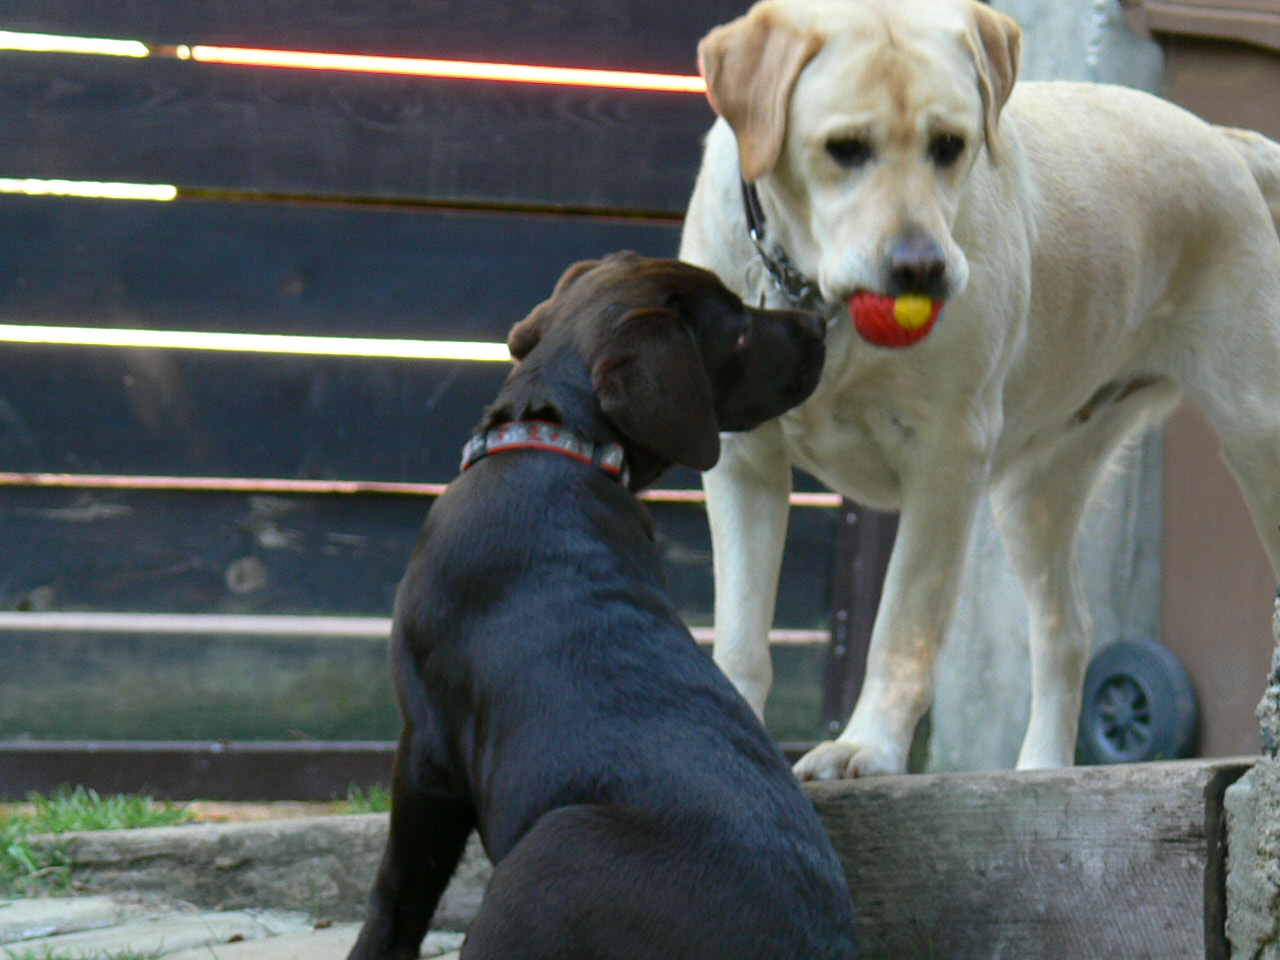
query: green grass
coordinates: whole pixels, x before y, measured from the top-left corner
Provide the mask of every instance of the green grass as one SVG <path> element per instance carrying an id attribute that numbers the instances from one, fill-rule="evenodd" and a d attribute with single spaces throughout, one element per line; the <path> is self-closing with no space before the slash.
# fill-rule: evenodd
<path id="1" fill-rule="evenodd" d="M 31 833 L 58 833 L 89 830 L 122 829 L 174 825 L 192 820 L 192 813 L 168 802 L 157 802 L 148 796 L 119 794 L 102 796 L 92 789 L 62 787 L 48 798 L 33 793 L 27 798 L 34 808 L 26 817 Z"/>
<path id="2" fill-rule="evenodd" d="M 0 896 L 21 896 L 37 893 L 58 891 L 66 888 L 70 880 L 69 861 L 63 849 L 57 842 L 34 845 L 30 842 L 28 826 L 23 820 L 15 819 L 0 820 Z"/>
<path id="3" fill-rule="evenodd" d="M 390 789 L 380 784 L 371 787 L 366 791 L 357 786 L 353 785 L 349 788 L 347 797 L 345 801 L 350 813 L 365 813 L 386 812 L 390 810 L 391 802 Z"/>
<path id="4" fill-rule="evenodd" d="M 8 814 L 0 810 L 0 896 L 19 896 L 37 893 L 57 892 L 66 888 L 70 880 L 70 863 L 56 835 L 73 831 L 115 829 L 178 824 L 191 819 L 191 813 L 167 803 L 157 803 L 148 797 L 135 795 L 109 795 L 105 797 L 90 789 L 63 787 L 50 797 L 34 794 L 28 796 L 29 810 Z M 55 839 L 32 843 L 31 836 L 51 833 Z M 18 954 L 18 960 L 29 959 Z M 38 956 L 30 960 L 45 960 Z"/>

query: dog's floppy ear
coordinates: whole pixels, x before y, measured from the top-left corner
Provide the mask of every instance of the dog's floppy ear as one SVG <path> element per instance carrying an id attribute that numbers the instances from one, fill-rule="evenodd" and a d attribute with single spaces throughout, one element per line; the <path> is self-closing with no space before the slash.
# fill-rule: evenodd
<path id="1" fill-rule="evenodd" d="M 709 470 L 719 459 L 720 444 L 712 394 L 694 338 L 672 310 L 648 309 L 627 313 L 602 345 L 592 365 L 593 386 L 605 414 L 631 441 L 660 457 L 701 470 Z"/>
<path id="2" fill-rule="evenodd" d="M 995 163 L 1000 159 L 995 135 L 999 116 L 1010 95 L 1018 74 L 1022 34 L 1020 27 L 1013 19 L 982 3 L 972 2 L 971 6 L 973 19 L 973 28 L 966 38 L 977 69 L 984 114 L 984 132 L 989 154 Z"/>
<path id="3" fill-rule="evenodd" d="M 556 309 L 557 302 L 569 287 L 583 275 L 598 265 L 600 261 L 590 260 L 577 262 L 566 269 L 557 283 L 550 297 L 535 307 L 528 316 L 514 325 L 508 335 L 507 344 L 512 358 L 518 361 L 523 359 L 539 342 Z"/>
<path id="4" fill-rule="evenodd" d="M 706 81 L 708 97 L 715 111 L 729 123 L 737 138 L 742 176 L 751 183 L 773 168 L 780 155 L 784 139 L 790 95 L 799 72 L 818 51 L 823 41 L 817 34 L 800 29 L 779 13 L 771 3 L 760 3 L 740 18 L 711 30 L 698 46 L 699 67 Z"/>

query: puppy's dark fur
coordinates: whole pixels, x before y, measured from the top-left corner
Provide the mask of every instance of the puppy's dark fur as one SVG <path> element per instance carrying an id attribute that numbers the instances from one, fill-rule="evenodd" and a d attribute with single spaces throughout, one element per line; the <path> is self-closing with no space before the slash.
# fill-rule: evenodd
<path id="1" fill-rule="evenodd" d="M 552 452 L 520 450 L 489 455 L 458 478 L 434 505 L 397 597 L 392 655 L 404 726 L 395 763 L 390 838 L 352 960 L 411 960 L 471 830 L 477 826 L 496 870 L 462 952 L 465 960 L 785 960 L 854 959 L 853 913 L 841 867 L 813 811 L 779 752 L 746 704 L 692 639 L 667 597 L 648 515 L 631 491 L 598 468 Z M 673 460 L 705 470 L 719 457 L 719 430 L 746 430 L 804 400 L 816 383 L 822 360 L 822 325 L 809 315 L 748 309 L 710 273 L 688 265 L 625 254 L 571 267 L 548 300 L 512 330 L 509 343 L 519 363 L 489 410 L 481 429 L 521 417 L 555 420 L 594 440 L 624 444 L 635 490 L 654 480 Z"/>

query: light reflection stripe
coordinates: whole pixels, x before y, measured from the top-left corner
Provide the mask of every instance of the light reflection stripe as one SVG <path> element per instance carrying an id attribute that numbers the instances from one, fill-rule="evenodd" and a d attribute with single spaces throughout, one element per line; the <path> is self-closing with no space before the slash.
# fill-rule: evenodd
<path id="1" fill-rule="evenodd" d="M 164 184 L 118 183 L 53 179 L 17 178 L 0 178 L 0 193 L 33 196 L 77 197 L 99 199 L 142 200 L 165 202 L 175 200 L 179 192 L 176 186 Z"/>
<path id="2" fill-rule="evenodd" d="M 0 50 L 45 53 L 61 53 L 145 58 L 150 55 L 150 48 L 140 41 L 93 38 L 0 30 Z"/>
<path id="3" fill-rule="evenodd" d="M 250 352 L 284 354 L 491 362 L 510 362 L 510 354 L 505 343 L 463 341 L 396 339 L 156 330 L 13 324 L 0 324 L 0 342 L 93 346 Z"/>
<path id="4" fill-rule="evenodd" d="M 0 50 L 28 52 L 138 57 L 156 56 L 214 64 L 384 74 L 424 77 L 701 94 L 706 90 L 704 79 L 697 75 L 460 60 L 233 47 L 202 44 L 149 45 L 140 41 L 78 37 L 0 30 Z"/>
<path id="5" fill-rule="evenodd" d="M 700 76 L 469 61 L 323 53 L 195 45 L 188 48 L 177 48 L 180 57 L 185 51 L 192 60 L 208 63 L 400 75 L 426 77 L 577 86 L 662 92 L 705 93 L 705 82 Z"/>
<path id="6" fill-rule="evenodd" d="M 314 495 L 333 494 L 392 494 L 422 496 L 440 496 L 448 484 L 379 481 L 276 478 L 173 476 L 152 476 L 23 472 L 0 472 L 0 487 L 28 487 L 80 489 L 152 490 L 202 492 L 237 492 Z M 651 489 L 640 492 L 639 498 L 652 503 L 685 504 L 705 503 L 705 493 L 698 489 Z M 837 493 L 793 492 L 790 496 L 790 506 L 806 508 L 837 508 L 843 502 Z"/>
<path id="7" fill-rule="evenodd" d="M 274 636 L 288 637 L 303 636 L 319 638 L 359 638 L 385 641 L 390 634 L 391 618 L 353 616 L 293 615 L 181 614 L 90 612 L 28 612 L 0 611 L 0 631 L 119 633 L 140 634 Z M 827 630 L 770 630 L 770 643 L 776 645 L 809 645 L 826 643 L 830 639 Z M 714 628 L 693 626 L 691 633 L 698 642 L 708 644 L 714 641 Z"/>

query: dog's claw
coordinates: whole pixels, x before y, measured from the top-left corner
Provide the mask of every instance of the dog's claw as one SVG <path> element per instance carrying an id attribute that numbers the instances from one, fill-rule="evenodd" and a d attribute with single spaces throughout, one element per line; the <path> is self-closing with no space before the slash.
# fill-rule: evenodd
<path id="1" fill-rule="evenodd" d="M 793 768 L 796 775 L 801 781 L 851 779 L 863 776 L 885 775 L 904 772 L 902 766 L 889 757 L 886 751 L 838 740 L 821 742 L 801 758 Z"/>

